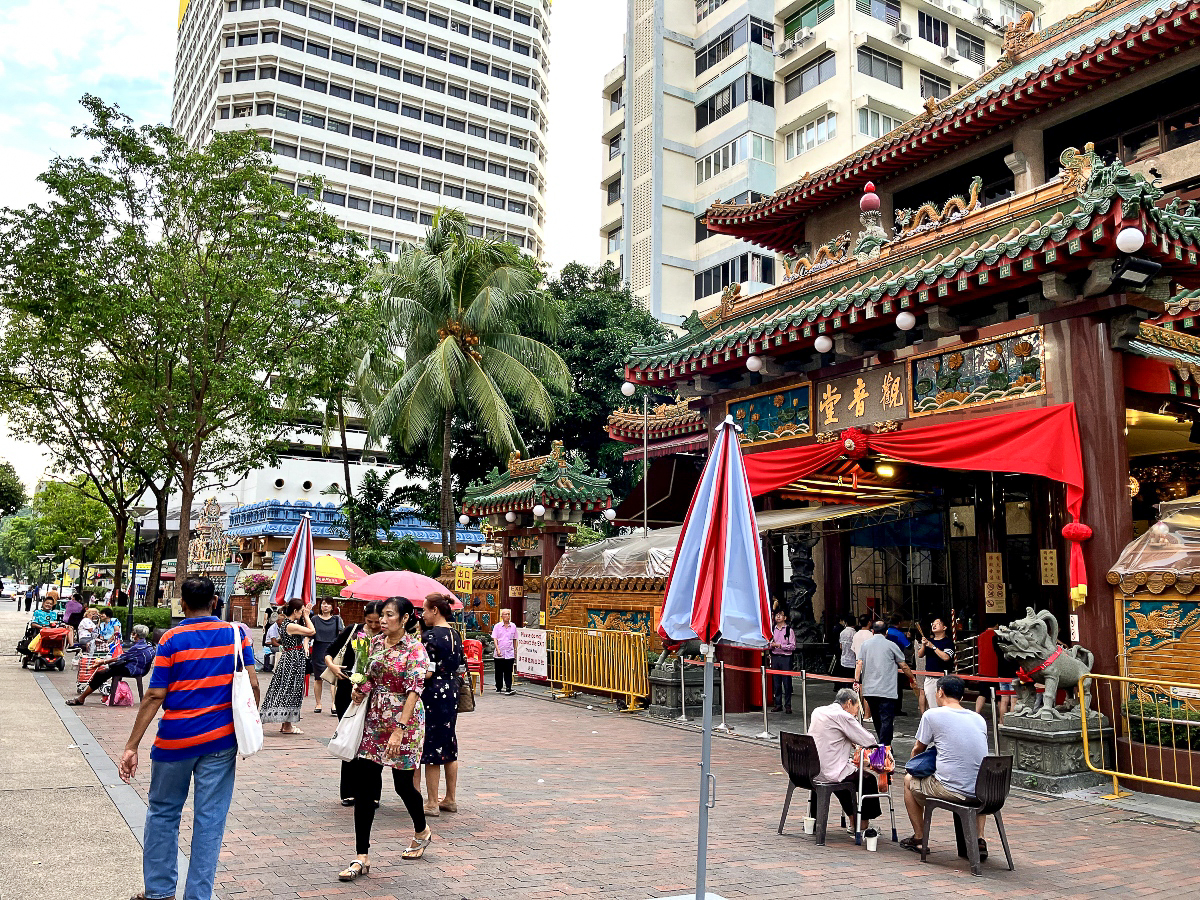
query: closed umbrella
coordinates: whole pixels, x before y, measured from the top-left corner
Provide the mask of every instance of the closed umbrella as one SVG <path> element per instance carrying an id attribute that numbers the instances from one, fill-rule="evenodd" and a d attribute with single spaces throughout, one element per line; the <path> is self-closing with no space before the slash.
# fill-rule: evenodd
<path id="1" fill-rule="evenodd" d="M 710 772 L 711 753 L 714 644 L 719 640 L 751 648 L 762 648 L 768 643 L 770 614 L 766 579 L 754 510 L 737 433 L 741 430 L 728 415 L 722 425 L 685 519 L 672 564 L 660 617 L 659 635 L 671 641 L 699 639 L 704 660 L 703 726 L 695 900 L 704 900 L 709 809 L 715 801 L 709 782 L 716 783 Z"/>
<path id="2" fill-rule="evenodd" d="M 311 526 L 311 517 L 306 514 L 302 519 L 288 546 L 276 578 L 272 585 L 267 607 L 281 605 L 293 598 L 299 597 L 308 605 L 312 604 L 316 597 L 316 586 L 314 553 Z"/>

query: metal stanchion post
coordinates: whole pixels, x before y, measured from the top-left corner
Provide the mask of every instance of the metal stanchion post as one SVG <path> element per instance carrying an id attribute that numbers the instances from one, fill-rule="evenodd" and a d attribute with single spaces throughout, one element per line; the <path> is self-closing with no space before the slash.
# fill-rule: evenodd
<path id="1" fill-rule="evenodd" d="M 681 678 L 681 715 L 675 720 L 684 723 L 690 722 L 686 714 L 686 691 L 685 668 L 685 663 L 681 652 L 679 658 Z"/>
<path id="2" fill-rule="evenodd" d="M 724 661 L 719 661 L 719 673 L 720 681 L 719 685 L 721 704 L 721 722 L 714 730 L 728 733 L 732 733 L 733 729 L 726 725 L 725 718 L 725 697 L 724 674 Z"/>
<path id="3" fill-rule="evenodd" d="M 768 721 L 766 667 L 763 664 L 760 668 L 761 677 L 762 703 L 764 726 L 764 731 L 755 737 L 767 740 L 773 739 L 773 735 L 769 731 Z"/>
<path id="4" fill-rule="evenodd" d="M 808 708 L 807 701 L 806 670 L 801 669 L 801 679 L 802 707 L 802 733 L 807 735 Z"/>
<path id="5" fill-rule="evenodd" d="M 998 740 L 998 715 L 997 710 L 999 695 L 999 684 L 993 684 L 991 700 L 992 730 L 994 751 L 997 756 L 1000 754 Z"/>

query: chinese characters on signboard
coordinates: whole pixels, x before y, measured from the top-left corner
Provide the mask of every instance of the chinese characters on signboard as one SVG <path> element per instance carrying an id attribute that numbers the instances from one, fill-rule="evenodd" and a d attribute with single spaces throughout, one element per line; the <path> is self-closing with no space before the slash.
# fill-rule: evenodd
<path id="1" fill-rule="evenodd" d="M 819 383 L 815 387 L 815 403 L 814 426 L 816 431 L 838 431 L 851 426 L 861 426 L 879 422 L 906 418 L 906 375 L 904 365 L 895 365 L 865 371 Z"/>
<path id="2" fill-rule="evenodd" d="M 548 675 L 547 640 L 546 631 L 538 629 L 522 628 L 517 631 L 515 670 L 517 674 L 545 679 Z"/>

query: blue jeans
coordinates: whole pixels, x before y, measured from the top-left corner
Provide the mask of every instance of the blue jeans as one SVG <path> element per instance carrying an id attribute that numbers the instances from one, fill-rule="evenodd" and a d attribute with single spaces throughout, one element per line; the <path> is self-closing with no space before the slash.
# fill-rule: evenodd
<path id="1" fill-rule="evenodd" d="M 188 759 L 169 761 L 153 760 L 144 835 L 143 868 L 145 896 L 151 900 L 176 897 L 178 873 L 177 863 L 179 830 L 183 808 L 194 778 L 194 820 L 187 880 L 181 900 L 211 900 L 216 871 L 228 812 L 232 800 L 237 749 L 231 749 Z"/>

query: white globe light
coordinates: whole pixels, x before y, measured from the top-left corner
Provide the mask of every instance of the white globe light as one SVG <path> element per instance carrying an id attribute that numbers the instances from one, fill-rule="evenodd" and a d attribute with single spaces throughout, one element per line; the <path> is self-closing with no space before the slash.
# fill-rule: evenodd
<path id="1" fill-rule="evenodd" d="M 830 352 L 833 347 L 833 341 L 828 335 L 819 335 L 814 342 L 814 347 L 817 352 L 822 354 Z"/>
<path id="2" fill-rule="evenodd" d="M 621 389 L 622 394 L 627 397 L 631 397 L 635 393 L 636 387 L 632 382 L 627 381 L 622 384 Z"/>
<path id="3" fill-rule="evenodd" d="M 458 517 L 459 524 L 465 526 L 469 524 L 470 520 L 469 516 L 463 514 Z"/>
<path id="4" fill-rule="evenodd" d="M 616 519 L 617 514 L 615 509 L 611 508 L 605 509 L 603 514 L 608 521 L 612 521 Z"/>
<path id="5" fill-rule="evenodd" d="M 534 506 L 532 511 L 534 516 L 539 518 L 544 516 L 546 512 L 545 506 L 541 504 L 538 504 Z"/>
<path id="6" fill-rule="evenodd" d="M 903 331 L 910 331 L 916 324 L 916 318 L 911 312 L 903 311 L 896 316 L 896 324 L 897 328 Z"/>
<path id="7" fill-rule="evenodd" d="M 1159 522 L 1151 527 L 1151 531 L 1160 536 L 1167 535 L 1169 532 L 1169 526 L 1163 522 Z"/>
<path id="8" fill-rule="evenodd" d="M 517 517 L 514 511 L 508 511 L 505 515 L 505 520 L 510 523 L 515 522 Z"/>
<path id="9" fill-rule="evenodd" d="M 746 368 L 751 372 L 757 373 L 763 369 L 763 360 L 759 357 L 751 354 L 746 361 Z"/>
<path id="10" fill-rule="evenodd" d="M 1131 254 L 1136 252 L 1142 248 L 1145 242 L 1145 235 L 1141 230 L 1135 227 L 1125 227 L 1116 235 L 1116 246 L 1119 251 L 1126 254 Z"/>

